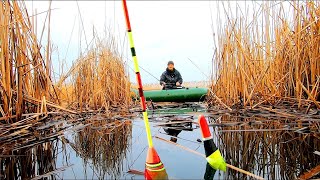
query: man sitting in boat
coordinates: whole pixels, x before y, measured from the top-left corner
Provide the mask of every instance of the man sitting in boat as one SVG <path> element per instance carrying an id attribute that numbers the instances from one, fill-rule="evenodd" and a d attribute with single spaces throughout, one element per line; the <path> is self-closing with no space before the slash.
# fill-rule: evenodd
<path id="1" fill-rule="evenodd" d="M 167 65 L 167 67 L 166 71 L 163 72 L 160 78 L 160 84 L 163 88 L 164 89 L 173 89 L 179 87 L 181 87 L 183 81 L 182 77 L 180 73 L 177 69 L 174 68 L 174 63 L 173 61 L 169 61 Z"/>

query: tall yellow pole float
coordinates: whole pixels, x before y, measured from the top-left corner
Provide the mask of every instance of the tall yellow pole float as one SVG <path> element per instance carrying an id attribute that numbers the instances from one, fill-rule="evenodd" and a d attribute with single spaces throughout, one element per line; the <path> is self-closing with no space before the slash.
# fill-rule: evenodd
<path id="1" fill-rule="evenodd" d="M 139 67 L 137 58 L 135 50 L 130 21 L 128 11 L 126 0 L 122 0 L 124 13 L 126 22 L 129 42 L 130 44 L 131 52 L 134 64 L 134 68 L 136 75 L 136 79 L 138 84 L 138 88 L 140 99 L 142 110 L 143 118 L 144 120 L 146 133 L 148 142 L 148 147 L 149 145 L 145 166 L 145 179 L 168 179 L 168 177 L 165 168 L 158 155 L 158 154 L 153 146 L 152 138 L 150 128 L 147 111 L 146 110 L 146 103 L 144 95 L 142 82 Z"/>

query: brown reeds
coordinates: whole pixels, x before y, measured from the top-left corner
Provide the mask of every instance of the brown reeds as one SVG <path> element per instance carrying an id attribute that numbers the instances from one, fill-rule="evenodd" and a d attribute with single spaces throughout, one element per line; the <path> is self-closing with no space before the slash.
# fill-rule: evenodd
<path id="1" fill-rule="evenodd" d="M 105 43 L 99 41 L 94 44 L 91 49 L 86 54 L 77 59 L 74 65 L 67 74 L 71 79 L 72 83 L 65 86 L 59 85 L 59 94 L 68 98 L 69 105 L 73 105 L 72 107 L 80 111 L 95 110 L 108 110 L 111 108 L 128 108 L 131 102 L 130 82 L 124 62 L 117 52 L 117 49 L 112 41 Z M 67 78 L 64 75 L 61 81 Z"/>
<path id="2" fill-rule="evenodd" d="M 112 121 L 116 121 L 116 116 L 108 110 L 119 112 L 122 108 L 127 109 L 131 101 L 130 92 L 130 85 L 124 62 L 122 60 L 111 40 L 109 44 L 97 43 L 85 56 L 81 56 L 76 62 L 67 75 L 63 76 L 57 84 L 53 84 L 51 77 L 50 20 L 50 2 L 47 16 L 48 20 L 48 43 L 43 50 L 40 45 L 42 37 L 38 40 L 34 31 L 37 27 L 32 26 L 36 19 L 30 19 L 23 1 L 1 1 L 0 6 L 0 100 L 0 178 L 17 178 L 30 179 L 38 175 L 49 176 L 51 171 L 55 169 L 51 163 L 54 159 L 53 155 L 46 154 L 38 160 L 34 153 L 37 147 L 41 148 L 45 145 L 48 152 L 48 142 L 64 135 L 67 130 L 79 130 L 91 124 L 87 121 L 85 125 L 73 120 L 76 113 L 84 110 L 105 110 L 112 118 L 104 124 L 112 127 Z M 26 166 L 27 170 L 40 171 L 32 174 L 20 174 L 29 172 L 20 166 Z M 65 85 L 64 80 L 70 77 L 72 83 Z M 15 155 L 26 157 L 27 159 L 12 158 Z M 48 169 L 41 171 L 42 167 L 46 169 L 45 164 L 49 165 Z M 28 151 L 23 150 L 29 147 L 35 147 Z M 49 162 L 40 162 L 46 157 Z M 86 118 L 86 113 L 80 115 Z M 39 164 L 33 163 L 35 159 Z M 89 111 L 89 115 L 94 111 Z"/>
<path id="3" fill-rule="evenodd" d="M 122 118 L 109 111 L 115 110 L 119 112 L 123 108 L 127 110 L 131 101 L 129 80 L 125 65 L 111 39 L 108 43 L 97 42 L 85 56 L 81 56 L 70 70 L 57 84 L 53 84 L 51 77 L 52 70 L 51 65 L 50 24 L 50 4 L 46 19 L 48 31 L 47 45 L 42 48 L 41 44 L 42 34 L 39 40 L 35 32 L 36 16 L 30 17 L 23 1 L 1 1 L 0 6 L 0 109 L 0 179 L 39 179 L 48 177 L 55 178 L 54 174 L 60 170 L 55 167 L 57 145 L 53 145 L 52 140 L 64 136 L 65 131 L 72 130 L 78 131 L 93 123 L 89 121 L 82 121 L 86 115 L 91 115 L 92 111 L 87 114 L 80 114 L 82 119 L 75 115 L 78 111 L 91 110 L 105 110 L 110 116 L 110 120 L 101 120 L 101 123 L 94 122 L 93 126 L 106 126 L 106 131 L 92 131 L 87 129 L 79 134 L 77 144 L 80 149 L 89 143 L 93 142 L 91 151 L 81 149 L 86 160 L 99 156 L 105 159 L 96 159 L 94 163 L 102 165 L 105 170 L 117 169 L 118 163 L 123 157 L 131 132 L 130 123 L 117 120 Z M 68 78 L 72 79 L 70 85 L 63 82 Z M 101 142 L 101 133 L 106 133 Z M 95 154 L 95 150 L 100 150 L 99 154 Z M 90 138 L 89 142 L 85 141 L 88 136 Z M 93 133 L 93 137 L 87 135 Z"/>
<path id="4" fill-rule="evenodd" d="M 230 106 L 237 104 L 253 107 L 257 104 L 274 104 L 277 100 L 290 97 L 295 100 L 298 108 L 305 106 L 311 106 L 320 109 L 320 89 L 319 85 L 320 77 L 320 54 L 319 49 L 320 43 L 320 19 L 319 2 L 315 1 L 304 1 L 302 2 L 266 2 L 259 5 L 259 10 L 256 10 L 253 4 L 253 13 L 249 14 L 247 9 L 243 10 L 238 7 L 232 10 L 224 5 L 218 7 L 225 10 L 225 15 L 226 23 L 222 24 L 221 17 L 218 25 L 218 44 L 217 55 L 214 60 L 214 68 L 216 72 L 213 83 L 212 90 L 223 102 Z M 232 13 L 236 13 L 234 19 Z M 310 100 L 309 103 L 302 100 Z"/>
<path id="5" fill-rule="evenodd" d="M 36 22 L 35 16 L 30 17 L 23 1 L 2 1 L 0 8 L 0 80 L 0 122 L 12 123 L 21 120 L 23 114 L 34 113 L 42 113 L 47 112 L 52 110 L 52 108 L 74 113 L 80 110 L 87 109 L 102 109 L 106 110 L 110 107 L 128 107 L 131 101 L 130 94 L 130 85 L 128 76 L 124 63 L 117 52 L 117 48 L 111 37 L 108 43 L 97 42 L 87 54 L 79 58 L 66 76 L 63 76 L 57 84 L 53 84 L 51 77 L 51 69 L 50 20 L 50 3 L 46 18 L 48 33 L 47 45 L 43 49 L 41 46 L 34 31 Z M 64 85 L 62 81 L 71 76 L 71 84 Z M 76 106 L 69 106 L 75 111 L 71 111 L 60 106 L 66 107 L 71 104 L 76 104 Z M 50 107 L 50 110 L 45 107 Z M 41 44 L 42 35 L 40 41 Z"/>
<path id="6" fill-rule="evenodd" d="M 0 91 L 1 95 L 0 100 L 0 116 L 3 117 L 1 121 L 14 122 L 19 121 L 24 113 L 31 113 L 40 112 L 40 103 L 34 102 L 29 102 L 25 101 L 25 97 L 31 97 L 40 101 L 45 97 L 46 100 L 56 102 L 57 99 L 51 79 L 50 66 L 50 53 L 48 48 L 46 58 L 44 58 L 40 52 L 41 48 L 39 44 L 32 25 L 31 20 L 27 12 L 24 2 L 20 1 L 2 1 L 0 4 L 0 83 Z"/>

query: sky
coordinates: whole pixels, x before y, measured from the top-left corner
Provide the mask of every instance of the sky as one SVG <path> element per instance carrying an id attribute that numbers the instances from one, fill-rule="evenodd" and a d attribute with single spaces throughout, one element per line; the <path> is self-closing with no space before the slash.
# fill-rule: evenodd
<path id="1" fill-rule="evenodd" d="M 140 68 L 143 83 L 158 83 L 161 73 L 165 70 L 167 62 L 172 59 L 175 63 L 175 67 L 179 70 L 183 77 L 184 81 L 206 81 L 212 72 L 212 58 L 214 54 L 215 45 L 214 36 L 216 32 L 217 22 L 221 9 L 217 8 L 217 1 L 127 1 L 128 8 L 136 51 L 140 66 L 149 72 L 149 74 Z M 121 1 L 52 1 L 51 7 L 52 11 L 50 25 L 50 40 L 54 47 L 52 57 L 55 78 L 66 72 L 66 71 L 79 56 L 81 52 L 85 52 L 87 46 L 93 38 L 94 32 L 98 34 L 100 38 L 111 38 L 107 34 L 112 34 L 118 44 L 119 51 L 128 65 L 128 70 L 131 82 L 135 82 L 135 76 L 128 42 L 126 34 L 126 27 Z M 49 1 L 25 1 L 30 15 L 40 13 L 36 17 L 37 19 L 37 35 L 40 36 L 46 18 L 46 13 L 41 13 L 48 10 L 49 6 Z M 230 3 L 232 7 L 247 7 L 251 3 L 241 2 Z M 47 40 L 43 37 L 42 44 L 46 44 Z M 43 36 L 47 38 L 47 31 L 45 31 Z M 63 68 L 61 62 L 67 62 Z"/>
<path id="2" fill-rule="evenodd" d="M 141 67 L 156 77 L 156 79 L 140 68 L 143 83 L 157 83 L 161 73 L 165 70 L 167 62 L 172 59 L 175 63 L 175 66 L 181 73 L 185 81 L 202 81 L 208 79 L 203 73 L 209 76 L 211 72 L 211 61 L 214 51 L 214 46 L 211 16 L 209 4 L 213 2 L 205 1 L 196 2 L 194 1 L 127 1 L 137 56 Z M 130 77 L 131 81 L 135 82 L 135 75 L 132 69 L 133 65 L 126 34 L 126 29 L 122 5 L 122 1 L 96 1 L 92 2 L 84 1 L 67 1 L 52 1 L 51 7 L 52 11 L 50 25 L 50 30 L 51 42 L 54 46 L 52 60 L 56 77 L 67 70 L 79 55 L 80 51 L 80 44 L 83 52 L 86 47 L 86 40 L 89 44 L 93 37 L 93 26 L 100 37 L 106 37 L 107 32 L 111 32 L 119 44 L 119 51 L 124 55 L 124 60 L 128 61 Z M 25 1 L 30 14 L 47 11 L 49 7 L 49 2 L 45 1 Z M 37 22 L 38 36 L 40 35 L 46 16 L 46 12 L 36 16 Z M 67 67 L 61 68 L 58 62 L 64 60 L 67 62 Z M 42 44 L 46 44 L 46 39 L 43 38 Z M 194 62 L 198 67 L 192 64 L 190 60 Z M 43 37 L 47 37 L 46 30 Z M 79 15 L 79 8 L 81 13 L 81 19 Z"/>

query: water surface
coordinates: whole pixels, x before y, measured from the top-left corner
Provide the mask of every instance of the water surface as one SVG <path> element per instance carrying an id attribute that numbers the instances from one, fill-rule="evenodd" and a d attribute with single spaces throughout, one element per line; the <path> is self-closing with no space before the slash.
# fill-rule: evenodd
<path id="1" fill-rule="evenodd" d="M 149 111 L 151 130 L 153 135 L 172 141 L 198 152 L 204 154 L 203 144 L 197 139 L 201 139 L 201 133 L 196 123 L 184 123 L 183 126 L 173 127 L 169 131 L 167 127 L 160 127 L 156 125 L 170 121 L 196 121 L 198 115 L 204 113 L 211 124 L 215 124 L 211 129 L 216 143 L 228 163 L 268 179 L 295 179 L 304 173 L 320 164 L 320 156 L 313 152 L 320 151 L 320 145 L 319 134 L 310 130 L 306 124 L 301 125 L 301 131 L 293 131 L 286 125 L 280 124 L 275 120 L 270 122 L 270 119 L 234 117 L 227 115 L 218 115 L 210 116 L 202 107 L 187 107 L 183 109 L 164 109 L 156 111 Z M 103 118 L 97 118 L 96 122 L 79 130 L 73 130 L 67 131 L 61 136 L 52 141 L 22 149 L 13 152 L 11 156 L 0 156 L 0 179 L 11 179 L 25 177 L 47 177 L 51 179 L 143 179 L 143 176 L 127 173 L 130 169 L 144 171 L 147 148 L 147 141 L 143 122 L 139 115 L 129 120 L 124 119 L 105 124 Z M 170 179 L 203 179 L 206 169 L 206 160 L 202 157 L 156 138 L 153 138 L 155 148 L 165 166 Z M 214 179 L 241 179 L 249 177 L 231 169 L 226 172 L 217 171 L 214 175 Z"/>

